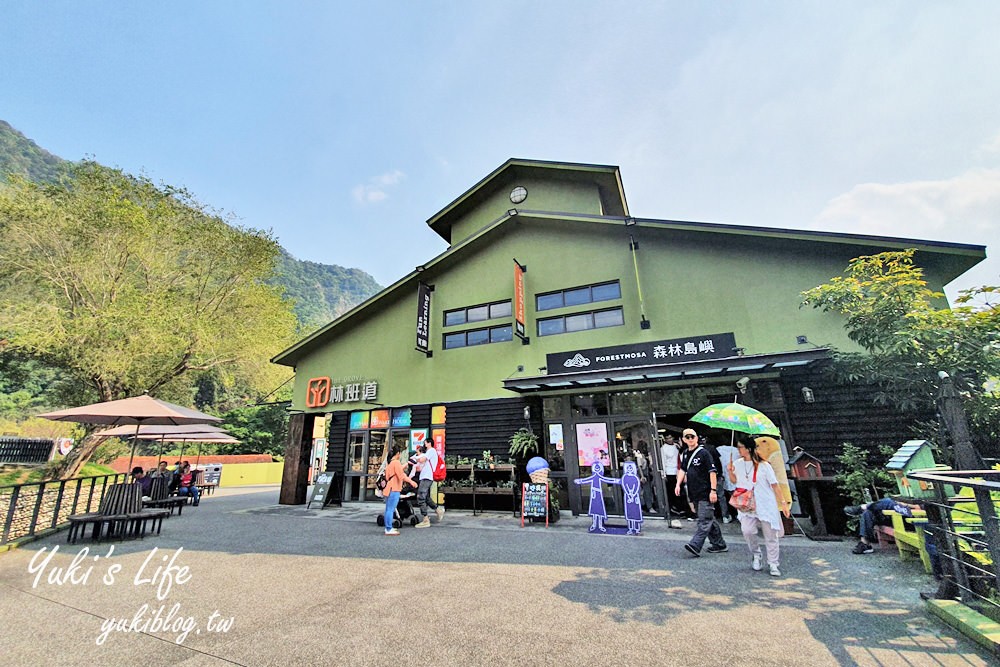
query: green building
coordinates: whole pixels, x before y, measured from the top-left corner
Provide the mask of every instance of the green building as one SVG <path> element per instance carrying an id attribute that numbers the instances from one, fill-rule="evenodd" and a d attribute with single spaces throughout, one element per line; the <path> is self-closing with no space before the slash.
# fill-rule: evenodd
<path id="1" fill-rule="evenodd" d="M 787 452 L 795 445 L 829 463 L 845 441 L 870 447 L 909 439 L 889 408 L 877 408 L 863 391 L 835 384 L 822 372 L 832 348 L 851 349 L 839 316 L 800 306 L 802 292 L 842 273 L 852 257 L 913 247 L 930 287 L 938 290 L 986 257 L 982 246 L 893 238 L 632 217 L 618 167 L 510 159 L 426 221 L 450 246 L 436 258 L 414 258 L 415 270 L 364 303 L 276 356 L 273 362 L 295 368 L 293 409 L 281 503 L 304 503 L 309 468 L 315 461 L 313 423 L 318 414 L 328 415 L 327 449 L 319 454 L 321 468 L 338 473 L 342 482 L 336 491 L 345 500 L 375 500 L 372 479 L 389 444 L 427 438 L 444 448 L 447 461 L 479 457 L 485 449 L 503 459 L 511 433 L 524 426 L 538 434 L 566 507 L 581 511 L 580 488 L 566 482 L 585 474 L 593 455 L 608 458 L 612 472 L 636 449 L 645 450 L 656 469 L 660 439 L 689 426 L 689 417 L 708 404 L 736 400 L 762 410 L 780 427 Z M 514 495 L 497 492 L 495 502 L 509 507 Z M 662 479 L 654 473 L 656 498 L 663 498 Z M 701 431 L 721 444 L 730 434 Z"/>

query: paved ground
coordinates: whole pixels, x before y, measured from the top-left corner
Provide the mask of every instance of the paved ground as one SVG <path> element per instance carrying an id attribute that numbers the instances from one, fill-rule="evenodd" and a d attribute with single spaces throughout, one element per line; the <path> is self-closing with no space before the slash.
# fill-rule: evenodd
<path id="1" fill-rule="evenodd" d="M 925 613 L 917 592 L 933 583 L 916 565 L 900 562 L 894 553 L 852 556 L 849 542 L 811 542 L 800 536 L 782 540 L 782 578 L 753 571 L 736 525 L 726 526 L 731 552 L 690 559 L 681 548 L 694 526 L 672 531 L 661 521 L 648 521 L 643 537 L 588 536 L 586 517 L 561 521 L 555 527 L 521 526 L 511 515 L 449 512 L 440 526 L 419 530 L 405 526 L 400 537 L 385 537 L 374 523 L 375 509 L 365 504 L 324 510 L 277 506 L 277 488 L 224 489 L 164 524 L 162 536 L 137 542 L 66 545 L 64 532 L 0 556 L 0 658 L 5 665 L 141 664 L 145 667 L 211 665 L 557 665 L 624 664 L 669 665 L 990 665 L 992 657 Z M 165 631 L 152 625 L 160 608 L 160 620 L 168 619 Z"/>

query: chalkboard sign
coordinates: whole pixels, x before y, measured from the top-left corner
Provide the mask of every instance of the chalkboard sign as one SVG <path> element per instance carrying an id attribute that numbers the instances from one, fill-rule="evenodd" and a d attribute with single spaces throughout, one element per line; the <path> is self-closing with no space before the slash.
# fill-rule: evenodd
<path id="1" fill-rule="evenodd" d="M 546 527 L 548 524 L 548 499 L 549 489 L 547 484 L 524 483 L 522 486 L 522 501 L 521 524 L 523 528 L 525 517 L 530 517 L 545 518 Z"/>
<path id="2" fill-rule="evenodd" d="M 331 495 L 331 490 L 336 476 L 334 472 L 322 472 L 317 474 L 310 498 L 307 504 L 307 510 L 313 502 L 318 502 L 322 508 L 336 500 Z"/>

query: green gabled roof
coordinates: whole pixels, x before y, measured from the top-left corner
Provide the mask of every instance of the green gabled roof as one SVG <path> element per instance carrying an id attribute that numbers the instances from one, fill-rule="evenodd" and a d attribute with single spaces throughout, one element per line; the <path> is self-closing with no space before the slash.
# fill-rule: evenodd
<path id="1" fill-rule="evenodd" d="M 498 189 L 506 186 L 520 178 L 540 176 L 595 182 L 599 188 L 605 213 L 610 216 L 627 217 L 629 213 L 618 166 L 557 162 L 511 158 L 427 220 L 427 224 L 447 242 L 451 243 L 451 226 L 472 208 L 480 204 Z"/>
<path id="2" fill-rule="evenodd" d="M 650 219 L 636 219 L 623 216 L 605 216 L 521 210 L 514 216 L 506 214 L 488 224 L 474 234 L 454 245 L 388 287 L 272 358 L 273 363 L 294 366 L 296 361 L 315 347 L 334 329 L 378 303 L 388 298 L 395 292 L 422 279 L 425 274 L 446 261 L 452 261 L 465 250 L 514 219 L 543 221 L 554 220 L 594 224 L 621 225 L 634 222 L 638 227 L 713 234 L 737 235 L 821 243 L 832 243 L 874 248 L 915 248 L 921 252 L 947 259 L 946 282 L 958 276 L 985 258 L 985 246 L 855 234 L 745 226 L 726 224 Z"/>
<path id="3" fill-rule="evenodd" d="M 649 229 L 666 229 L 690 233 L 737 235 L 783 240 L 854 245 L 865 251 L 871 248 L 900 249 L 912 247 L 936 259 L 946 283 L 985 259 L 985 246 L 868 235 L 671 220 L 632 218 L 629 214 L 618 167 L 612 166 L 510 159 L 426 222 L 449 243 L 452 223 L 502 185 L 507 185 L 506 176 L 517 177 L 529 173 L 551 176 L 559 174 L 599 182 L 605 215 L 514 209 L 489 223 L 375 295 L 275 356 L 271 362 L 292 367 L 303 356 L 320 344 L 333 331 L 405 287 L 416 283 L 430 271 L 447 261 L 454 261 L 459 254 L 513 219 L 542 221 L 549 220 L 617 225 L 632 224 Z"/>

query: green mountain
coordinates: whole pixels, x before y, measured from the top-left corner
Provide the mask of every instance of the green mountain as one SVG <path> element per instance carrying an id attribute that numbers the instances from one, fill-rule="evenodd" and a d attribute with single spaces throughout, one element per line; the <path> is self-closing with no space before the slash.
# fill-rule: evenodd
<path id="1" fill-rule="evenodd" d="M 48 182 L 55 181 L 65 161 L 43 149 L 4 121 L 0 119 L 0 181 L 5 181 L 7 174 L 11 173 L 26 177 L 37 182 Z"/>
<path id="2" fill-rule="evenodd" d="M 294 310 L 303 330 L 312 330 L 325 324 L 381 290 L 381 286 L 367 273 L 359 269 L 295 259 L 282 248 L 274 284 L 284 288 L 285 295 L 295 301 Z M 8 174 L 17 174 L 38 182 L 50 182 L 56 180 L 67 161 L 46 151 L 5 121 L 0 120 L 0 184 L 6 180 Z"/>

